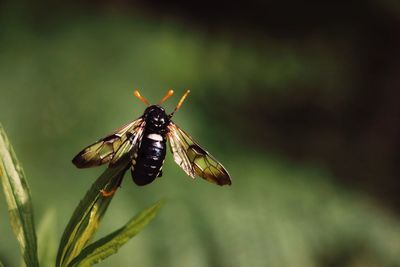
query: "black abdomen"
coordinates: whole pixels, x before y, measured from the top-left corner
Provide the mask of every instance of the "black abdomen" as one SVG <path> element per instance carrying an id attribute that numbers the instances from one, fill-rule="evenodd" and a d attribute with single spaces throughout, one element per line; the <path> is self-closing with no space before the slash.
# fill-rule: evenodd
<path id="1" fill-rule="evenodd" d="M 136 162 L 133 162 L 131 172 L 133 180 L 136 184 L 140 186 L 145 185 L 150 183 L 160 174 L 163 163 L 165 158 L 166 152 L 166 141 L 165 137 L 159 134 L 154 133 L 150 133 L 145 131 L 140 147 L 138 151 L 136 159 L 133 160 Z"/>

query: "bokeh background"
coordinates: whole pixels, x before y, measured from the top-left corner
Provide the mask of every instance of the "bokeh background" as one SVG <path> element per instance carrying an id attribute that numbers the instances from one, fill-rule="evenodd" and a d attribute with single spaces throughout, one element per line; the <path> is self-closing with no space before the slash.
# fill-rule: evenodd
<path id="1" fill-rule="evenodd" d="M 116 254 L 98 266 L 189 266 L 193 267 L 280 266 L 338 266 L 353 267 L 400 266 L 400 151 L 400 2 L 396 0 L 340 1 L 236 1 L 107 1 L 32 1 L 20 0 L 0 2 L 0 121 L 5 128 L 25 169 L 31 187 L 41 248 L 54 256 L 63 230 L 76 205 L 104 167 L 78 171 L 71 163 L 72 157 L 87 145 L 142 114 L 145 106 L 133 96 L 133 89 L 139 86 L 143 95 L 153 102 L 158 102 L 169 88 L 175 88 L 176 95 L 164 105 L 171 111 L 184 90 L 190 88 L 192 93 L 174 118 L 175 122 L 190 133 L 228 168 L 234 181 L 232 187 L 218 187 L 199 179 L 191 180 L 173 162 L 171 154 L 167 155 L 163 178 L 144 188 L 135 187 L 128 174 L 105 217 L 97 238 L 121 226 L 134 214 L 162 197 L 169 201 L 154 222 Z M 0 196 L 0 260 L 7 266 L 19 266 L 20 258 L 17 244 L 9 226 L 4 197 Z"/>

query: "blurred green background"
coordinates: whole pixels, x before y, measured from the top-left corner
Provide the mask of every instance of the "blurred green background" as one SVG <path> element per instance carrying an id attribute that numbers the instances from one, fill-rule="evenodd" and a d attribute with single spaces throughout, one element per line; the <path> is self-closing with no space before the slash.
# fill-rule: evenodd
<path id="1" fill-rule="evenodd" d="M 189 266 L 194 267 L 279 266 L 348 266 L 400 266 L 400 180 L 400 89 L 400 3 L 395 0 L 348 1 L 344 2 L 298 1 L 255 1 L 222 2 L 152 1 L 30 1 L 1 1 L 0 26 L 0 121 L 6 130 L 23 165 L 32 191 L 40 245 L 55 253 L 63 230 L 76 205 L 104 167 L 78 171 L 71 163 L 73 156 L 87 145 L 141 115 L 145 106 L 132 95 L 136 86 L 150 102 L 158 102 L 169 88 L 175 88 L 176 95 L 165 103 L 167 110 L 172 110 L 184 90 L 189 88 L 193 91 L 173 120 L 188 132 L 226 166 L 233 179 L 232 187 L 219 187 L 198 179 L 193 181 L 173 162 L 171 154 L 167 155 L 163 177 L 143 189 L 135 186 L 128 174 L 105 217 L 97 238 L 124 224 L 132 215 L 162 197 L 169 201 L 154 222 L 137 237 L 99 266 Z M 8 221 L 4 197 L 0 196 L 0 259 L 7 267 L 20 265 L 19 250 Z"/>

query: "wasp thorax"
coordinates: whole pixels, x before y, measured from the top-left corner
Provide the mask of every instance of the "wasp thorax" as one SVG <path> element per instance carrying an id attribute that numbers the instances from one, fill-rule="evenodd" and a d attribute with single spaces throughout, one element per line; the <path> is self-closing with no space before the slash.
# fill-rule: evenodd
<path id="1" fill-rule="evenodd" d="M 152 105 L 147 108 L 144 113 L 144 118 L 148 127 L 153 130 L 155 131 L 159 131 L 166 128 L 166 126 L 169 122 L 169 119 L 163 108 L 157 105 Z"/>

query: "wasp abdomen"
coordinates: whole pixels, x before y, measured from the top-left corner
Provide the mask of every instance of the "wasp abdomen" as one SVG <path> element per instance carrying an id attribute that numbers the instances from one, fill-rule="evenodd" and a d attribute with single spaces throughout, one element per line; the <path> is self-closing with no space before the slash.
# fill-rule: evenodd
<path id="1" fill-rule="evenodd" d="M 136 165 L 132 167 L 131 172 L 133 180 L 137 185 L 145 185 L 150 183 L 159 175 L 165 158 L 166 152 L 166 141 L 165 137 L 159 134 L 155 133 L 145 133 L 143 137 L 142 142 L 137 155 L 136 161 Z"/>

